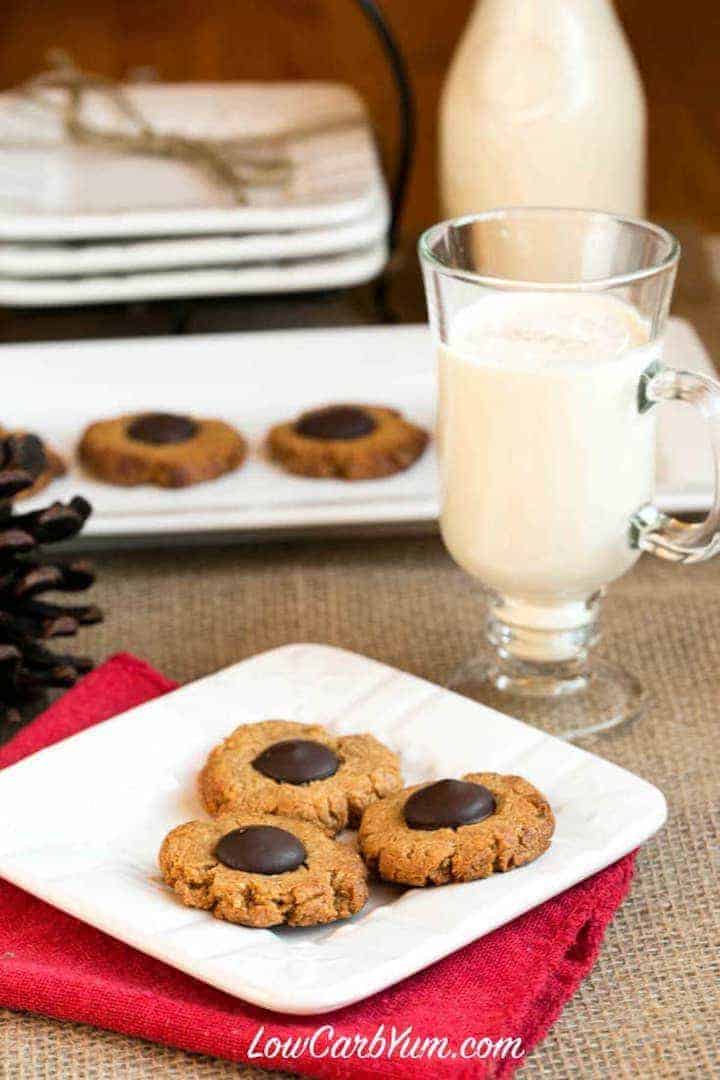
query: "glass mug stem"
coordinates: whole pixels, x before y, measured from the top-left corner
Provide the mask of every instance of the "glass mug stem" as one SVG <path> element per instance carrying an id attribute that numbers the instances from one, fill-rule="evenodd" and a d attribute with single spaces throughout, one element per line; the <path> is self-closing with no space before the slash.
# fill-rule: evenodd
<path id="1" fill-rule="evenodd" d="M 587 665 L 589 650 L 598 640 L 598 613 L 600 592 L 585 601 L 573 602 L 545 608 L 518 602 L 510 598 L 494 597 L 490 599 L 487 632 L 488 641 L 496 649 L 491 677 L 498 691 L 536 696 L 562 696 L 582 690 L 587 684 Z"/>

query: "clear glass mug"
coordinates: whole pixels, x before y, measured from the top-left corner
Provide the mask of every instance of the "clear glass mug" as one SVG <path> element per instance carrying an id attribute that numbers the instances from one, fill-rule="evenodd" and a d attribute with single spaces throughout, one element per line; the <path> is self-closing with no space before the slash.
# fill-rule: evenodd
<path id="1" fill-rule="evenodd" d="M 441 487 L 441 531 L 449 553 L 489 591 L 488 649 L 467 663 L 454 688 L 568 738 L 604 730 L 636 715 L 644 701 L 644 689 L 634 676 L 589 654 L 598 637 L 598 603 L 607 585 L 632 567 L 643 550 L 677 563 L 708 559 L 720 549 L 720 385 L 703 376 L 666 367 L 662 359 L 662 342 L 680 251 L 676 238 L 658 226 L 595 211 L 512 207 L 442 223 L 427 230 L 419 243 L 431 327 L 438 350 L 438 441 Z M 668 400 L 688 402 L 708 421 L 716 472 L 714 507 L 701 524 L 687 524 L 662 514 L 652 502 L 655 476 L 655 405 Z"/>

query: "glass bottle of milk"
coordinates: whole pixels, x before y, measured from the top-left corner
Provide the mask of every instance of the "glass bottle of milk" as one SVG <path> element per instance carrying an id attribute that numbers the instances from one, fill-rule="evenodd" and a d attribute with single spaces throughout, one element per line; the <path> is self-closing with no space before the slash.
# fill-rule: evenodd
<path id="1" fill-rule="evenodd" d="M 558 206 L 592 208 L 633 216 L 644 214 L 646 119 L 645 98 L 638 70 L 611 0 L 478 0 L 453 60 L 443 92 L 440 110 L 440 155 L 441 195 L 444 216 L 453 217 L 508 205 Z"/>

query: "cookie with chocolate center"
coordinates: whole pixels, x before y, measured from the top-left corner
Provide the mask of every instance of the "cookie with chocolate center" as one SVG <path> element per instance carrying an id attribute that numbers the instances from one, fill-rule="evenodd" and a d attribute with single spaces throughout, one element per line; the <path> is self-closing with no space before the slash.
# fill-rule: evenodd
<path id="1" fill-rule="evenodd" d="M 32 439 L 23 439 L 23 459 L 20 466 L 27 470 L 34 478 L 32 485 L 19 492 L 12 498 L 16 501 L 32 497 L 42 491 L 55 479 L 64 475 L 67 470 L 65 462 L 61 456 L 46 442 L 34 433 Z M 19 430 L 9 431 L 0 426 L 0 439 L 27 436 L 28 432 Z"/>
<path id="2" fill-rule="evenodd" d="M 308 822 L 283 817 L 239 811 L 210 821 L 191 821 L 172 830 L 164 840 L 159 855 L 159 865 L 164 880 L 187 906 L 210 911 L 219 919 L 252 927 L 269 927 L 285 923 L 295 926 L 310 926 L 328 923 L 353 915 L 363 907 L 368 895 L 365 866 L 355 851 L 347 845 L 331 839 L 321 828 Z"/>
<path id="3" fill-rule="evenodd" d="M 428 442 L 428 432 L 403 418 L 398 411 L 387 407 L 352 404 L 333 404 L 303 413 L 298 419 L 275 426 L 269 432 L 267 443 L 270 456 L 289 472 L 310 477 L 331 477 L 349 480 L 373 479 L 389 476 L 407 468 L 422 454 Z"/>
<path id="4" fill-rule="evenodd" d="M 79 456 L 85 467 L 97 477 L 109 483 L 125 486 L 148 484 L 168 488 L 179 488 L 214 479 L 239 467 L 245 459 L 248 447 L 241 434 L 229 424 L 216 419 L 201 419 L 174 413 L 151 412 L 125 415 L 91 424 L 83 434 L 79 447 Z"/>
<path id="5" fill-rule="evenodd" d="M 414 886 L 472 881 L 521 866 L 535 859 L 549 847 L 554 830 L 554 816 L 546 798 L 522 777 L 492 773 L 469 773 L 460 780 L 444 780 L 408 788 L 370 806 L 363 814 L 358 837 L 360 851 L 367 865 L 384 880 Z"/>
<path id="6" fill-rule="evenodd" d="M 367 805 L 403 787 L 397 756 L 370 734 L 334 736 L 320 725 L 306 725 L 292 721 L 270 720 L 239 726 L 225 741 L 212 750 L 200 775 L 200 790 L 204 804 L 210 813 L 219 814 L 237 808 L 260 813 L 273 813 L 314 822 L 333 834 L 349 825 L 355 827 Z"/>

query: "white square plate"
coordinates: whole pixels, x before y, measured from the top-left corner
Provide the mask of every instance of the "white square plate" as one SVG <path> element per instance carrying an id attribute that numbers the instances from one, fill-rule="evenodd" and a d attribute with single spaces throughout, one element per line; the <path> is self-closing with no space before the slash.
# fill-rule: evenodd
<path id="1" fill-rule="evenodd" d="M 145 952 L 231 994 L 268 1009 L 297 1014 L 319 1013 L 353 1003 L 427 966 L 617 860 L 653 834 L 666 819 L 665 799 L 656 788 L 620 767 L 430 683 L 358 655 L 326 646 L 297 644 L 261 654 L 101 724 L 31 757 L 0 773 L 0 875 L 49 902 Z M 203 815 L 196 792 L 196 775 L 211 747 L 238 724 L 272 717 L 324 723 L 338 733 L 370 731 L 399 753 L 407 783 L 478 770 L 520 773 L 547 795 L 558 823 L 550 850 L 529 866 L 476 883 L 404 891 L 375 884 L 367 907 L 350 921 L 313 929 L 254 930 L 217 921 L 208 913 L 184 908 L 160 879 L 155 858 L 163 837 L 175 824 Z"/>
<path id="2" fill-rule="evenodd" d="M 387 195 L 367 111 L 355 91 L 339 84 L 303 81 L 257 83 L 131 84 L 123 88 L 127 96 L 155 130 L 164 134 L 229 140 L 266 136 L 275 137 L 293 165 L 287 185 L 249 189 L 246 203 L 238 206 L 230 192 L 193 166 L 173 160 L 125 154 L 66 142 L 60 110 L 57 115 L 11 92 L 0 94 L 0 139 L 4 143 L 0 166 L 0 241 L 78 240 L 318 228 L 357 220 L 387 207 Z M 104 97 L 88 94 L 81 118 L 104 131 L 123 132 L 128 128 Z"/>
<path id="3" fill-rule="evenodd" d="M 324 228 L 289 231 L 161 238 L 144 240 L 117 240 L 113 242 L 70 242 L 53 244 L 22 244 L 0 243 L 0 279 L 47 279 L 118 274 L 142 274 L 180 268 L 239 267 L 271 261 L 280 263 L 346 254 L 381 243 L 387 231 L 389 215 L 387 208 L 383 207 L 357 221 Z"/>
<path id="4" fill-rule="evenodd" d="M 288 475 L 264 456 L 261 445 L 269 427 L 310 407 L 333 401 L 377 402 L 399 408 L 412 420 L 432 430 L 435 410 L 434 352 L 428 327 L 421 324 L 151 338 L 126 340 L 0 346 L 4 384 L 0 424 L 36 431 L 57 447 L 70 463 L 69 474 L 23 506 L 33 508 L 80 493 L 88 498 L 95 509 L 83 532 L 83 538 L 118 538 L 220 533 L 252 534 L 321 528 L 435 522 L 439 506 L 436 457 L 433 445 L 411 469 L 389 478 L 353 483 Z M 241 469 L 215 481 L 179 490 L 115 486 L 98 482 L 82 471 L 73 455 L 80 435 L 87 423 L 116 413 L 158 409 L 221 417 L 238 426 L 250 441 L 250 455 Z M 712 490 L 712 463 L 707 429 L 684 404 L 658 407 L 659 438 L 657 500 L 663 511 L 708 509 Z M 695 331 L 684 320 L 670 319 L 664 351 L 669 364 L 712 374 L 712 364 Z"/>
<path id="5" fill-rule="evenodd" d="M 83 277 L 19 278 L 0 277 L 0 305 L 37 307 L 85 305 L 185 297 L 298 293 L 316 290 L 355 287 L 379 276 L 387 262 L 387 247 L 383 241 L 349 253 L 305 259 L 269 261 L 246 264 L 159 270 Z"/>

